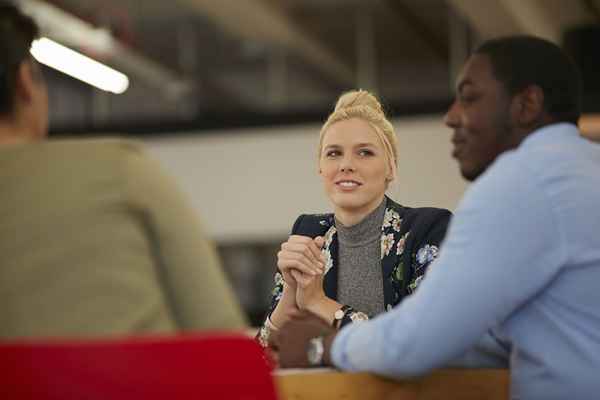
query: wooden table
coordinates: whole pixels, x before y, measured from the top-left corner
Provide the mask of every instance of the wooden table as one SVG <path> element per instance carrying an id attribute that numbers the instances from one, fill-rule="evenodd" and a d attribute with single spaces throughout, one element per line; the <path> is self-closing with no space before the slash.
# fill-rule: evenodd
<path id="1" fill-rule="evenodd" d="M 344 373 L 329 369 L 297 370 L 279 370 L 274 373 L 275 380 L 281 400 L 384 400 L 388 399 L 413 400 L 507 400 L 509 396 L 509 375 L 508 370 L 481 369 L 447 369 L 439 370 L 420 378 L 397 380 L 392 380 L 365 373 Z"/>

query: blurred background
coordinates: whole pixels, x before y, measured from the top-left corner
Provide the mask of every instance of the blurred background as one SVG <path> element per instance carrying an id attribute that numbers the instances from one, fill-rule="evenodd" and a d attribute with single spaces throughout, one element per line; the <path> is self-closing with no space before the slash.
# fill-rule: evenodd
<path id="1" fill-rule="evenodd" d="M 382 100 L 397 129 L 400 146 L 399 176 L 389 195 L 407 206 L 436 206 L 454 209 L 466 187 L 450 155 L 449 130 L 443 126 L 443 114 L 452 99 L 454 80 L 469 52 L 483 39 L 509 34 L 535 34 L 559 44 L 570 53 L 583 71 L 585 91 L 583 129 L 591 137 L 600 139 L 600 0 L 124 0 L 14 0 L 41 25 L 44 36 L 125 74 L 125 83 L 117 89 L 100 89 L 51 68 L 45 68 L 50 94 L 51 138 L 124 136 L 143 141 L 186 190 L 218 248 L 228 274 L 249 317 L 257 325 L 268 305 L 278 249 L 299 213 L 329 211 L 317 174 L 316 149 L 319 129 L 341 92 L 355 88 L 373 90 Z"/>

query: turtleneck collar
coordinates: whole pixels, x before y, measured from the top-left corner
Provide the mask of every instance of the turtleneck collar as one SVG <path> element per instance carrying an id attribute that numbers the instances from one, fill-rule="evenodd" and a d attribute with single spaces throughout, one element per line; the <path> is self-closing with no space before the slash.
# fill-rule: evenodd
<path id="1" fill-rule="evenodd" d="M 385 196 L 380 205 L 368 215 L 359 223 L 349 227 L 343 225 L 340 221 L 335 218 L 335 224 L 339 242 L 345 246 L 352 247 L 362 246 L 380 239 L 381 235 L 381 228 L 385 212 L 387 199 Z"/>

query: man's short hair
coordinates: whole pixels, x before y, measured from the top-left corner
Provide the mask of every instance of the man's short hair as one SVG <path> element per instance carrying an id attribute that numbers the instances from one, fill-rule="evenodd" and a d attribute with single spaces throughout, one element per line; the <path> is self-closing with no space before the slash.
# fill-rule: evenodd
<path id="1" fill-rule="evenodd" d="M 531 85 L 535 85 L 541 88 L 544 94 L 544 110 L 558 122 L 569 122 L 577 124 L 581 113 L 581 75 L 573 61 L 556 45 L 546 40 L 531 36 L 511 36 L 486 41 L 476 49 L 474 54 L 486 55 L 490 59 L 495 78 L 501 82 L 509 94 L 513 95 Z"/>
<path id="2" fill-rule="evenodd" d="M 15 84 L 19 65 L 25 60 L 30 57 L 30 50 L 32 42 L 39 36 L 39 28 L 32 18 L 25 15 L 17 8 L 9 4 L 0 3 L 0 115 L 12 114 L 14 106 Z"/>

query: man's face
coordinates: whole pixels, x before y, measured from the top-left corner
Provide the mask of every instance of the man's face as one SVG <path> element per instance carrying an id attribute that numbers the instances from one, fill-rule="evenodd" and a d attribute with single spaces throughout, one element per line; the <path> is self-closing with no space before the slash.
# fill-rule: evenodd
<path id="1" fill-rule="evenodd" d="M 497 156 L 510 148 L 510 138 L 514 130 L 509 110 L 511 103 L 511 99 L 501 82 L 494 77 L 491 63 L 487 55 L 474 55 L 467 61 L 457 82 L 456 98 L 445 116 L 445 124 L 454 130 L 452 141 L 454 145 L 453 157 L 457 159 L 463 177 L 470 181 L 474 180 L 484 172 L 489 165 L 493 163 Z"/>

